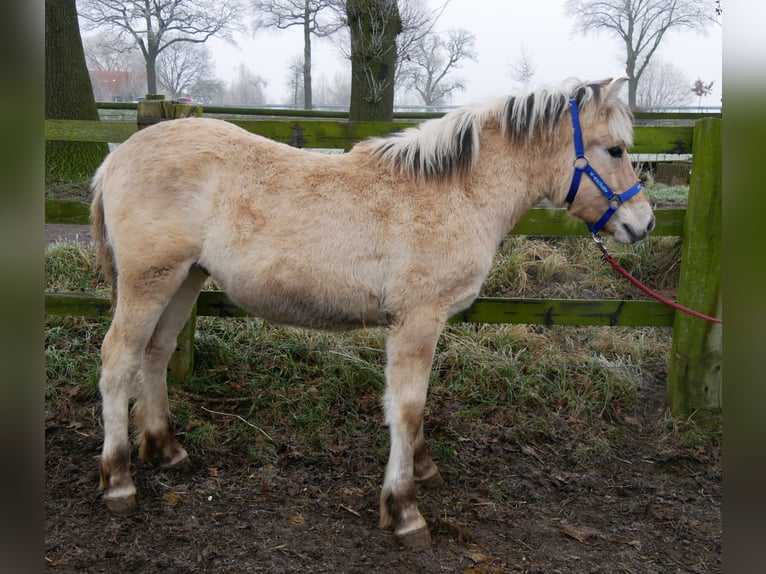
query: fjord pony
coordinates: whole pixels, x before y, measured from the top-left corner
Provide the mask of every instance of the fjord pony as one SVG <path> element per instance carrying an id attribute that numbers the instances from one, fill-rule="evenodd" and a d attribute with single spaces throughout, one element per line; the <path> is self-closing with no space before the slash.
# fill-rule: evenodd
<path id="1" fill-rule="evenodd" d="M 544 90 L 465 107 L 391 136 L 361 142 L 346 154 L 329 155 L 300 150 L 259 137 L 223 121 L 202 118 L 173 120 L 139 131 L 109 155 L 94 176 L 91 214 L 100 262 L 113 285 L 114 315 L 102 345 L 100 387 L 103 400 L 104 444 L 99 468 L 105 503 L 114 513 L 130 513 L 136 509 L 136 489 L 130 473 L 129 402 L 134 399 L 140 458 L 169 468 L 185 461 L 188 455 L 173 435 L 166 385 L 166 368 L 180 331 L 206 278 L 210 275 L 233 301 L 256 316 L 282 324 L 329 329 L 382 326 L 387 328 L 384 411 L 392 440 L 380 500 L 380 525 L 392 527 L 404 545 L 426 545 L 430 539 L 427 526 L 416 505 L 416 484 L 439 484 L 442 477 L 424 445 L 423 412 L 436 341 L 449 317 L 471 305 L 491 267 L 496 248 L 522 214 L 543 200 L 564 207 L 572 180 L 574 153 L 570 106 L 577 103 L 586 157 L 611 189 L 626 190 L 637 182 L 625 149 L 632 143 L 632 116 L 618 95 L 622 80 Z M 619 243 L 642 239 L 655 225 L 651 207 L 640 191 L 619 208 L 603 229 Z M 606 197 L 585 177 L 567 210 L 587 222 L 597 221 L 608 205 Z"/>

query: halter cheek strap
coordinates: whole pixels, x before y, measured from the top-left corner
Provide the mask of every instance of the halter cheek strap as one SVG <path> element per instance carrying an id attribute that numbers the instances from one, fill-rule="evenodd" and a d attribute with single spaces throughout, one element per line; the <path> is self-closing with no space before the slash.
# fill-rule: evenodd
<path id="1" fill-rule="evenodd" d="M 574 133 L 573 135 L 575 151 L 574 172 L 567 197 L 565 201 L 571 205 L 578 191 L 583 172 L 589 177 L 609 202 L 608 208 L 597 222 L 592 224 L 586 222 L 587 227 L 594 235 L 598 233 L 622 204 L 641 191 L 642 187 L 639 182 L 621 194 L 614 193 L 605 181 L 596 172 L 585 155 L 581 128 L 579 118 L 579 107 L 574 97 L 570 97 L 569 102 Z"/>

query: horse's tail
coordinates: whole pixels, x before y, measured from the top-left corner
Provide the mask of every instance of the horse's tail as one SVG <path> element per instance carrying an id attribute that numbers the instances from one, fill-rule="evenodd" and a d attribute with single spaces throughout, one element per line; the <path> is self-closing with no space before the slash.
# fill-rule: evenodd
<path id="1" fill-rule="evenodd" d="M 94 195 L 91 205 L 90 212 L 92 239 L 96 247 L 97 262 L 112 287 L 111 303 L 114 309 L 117 302 L 117 270 L 115 264 L 113 251 L 109 239 L 106 223 L 104 218 L 103 197 L 104 164 L 97 169 L 92 180 L 91 185 Z"/>

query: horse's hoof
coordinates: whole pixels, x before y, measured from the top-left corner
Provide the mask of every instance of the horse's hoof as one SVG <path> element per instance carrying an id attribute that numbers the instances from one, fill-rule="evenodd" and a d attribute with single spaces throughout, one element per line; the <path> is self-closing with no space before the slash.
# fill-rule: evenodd
<path id="1" fill-rule="evenodd" d="M 129 516 L 134 514 L 137 509 L 137 502 L 135 494 L 116 497 L 112 497 L 104 496 L 104 500 L 108 510 L 113 514 L 119 516 Z"/>
<path id="2" fill-rule="evenodd" d="M 427 526 L 422 527 L 417 529 L 403 534 L 396 534 L 396 537 L 400 544 L 406 548 L 411 549 L 424 549 L 430 547 L 431 543 L 431 537 Z"/>
<path id="3" fill-rule="evenodd" d="M 416 479 L 417 484 L 424 487 L 429 489 L 441 487 L 444 483 L 444 480 L 437 469 L 436 472 L 430 476 L 425 478 L 420 479 Z"/>
<path id="4" fill-rule="evenodd" d="M 181 451 L 168 461 L 164 461 L 160 463 L 161 468 L 166 469 L 179 469 L 187 466 L 191 463 L 188 455 L 185 449 L 181 449 Z"/>

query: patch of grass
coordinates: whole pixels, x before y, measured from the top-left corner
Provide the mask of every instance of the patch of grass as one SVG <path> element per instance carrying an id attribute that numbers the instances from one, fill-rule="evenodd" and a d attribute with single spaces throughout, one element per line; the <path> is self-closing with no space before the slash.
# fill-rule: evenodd
<path id="1" fill-rule="evenodd" d="M 450 325 L 443 336 L 435 362 L 435 378 L 432 382 L 433 392 L 442 400 L 455 406 L 450 413 L 453 418 L 467 424 L 475 420 L 492 420 L 514 427 L 518 436 L 553 436 L 557 422 L 563 420 L 589 427 L 602 420 L 613 421 L 636 409 L 638 391 L 646 379 L 645 374 L 666 363 L 667 330 L 655 329 L 546 327 L 526 325 Z"/>
<path id="2" fill-rule="evenodd" d="M 600 251 L 590 237 L 570 237 L 542 238 L 514 236 L 506 239 L 497 252 L 493 267 L 482 289 L 482 296 L 552 298 L 596 298 L 613 299 L 646 297 L 618 275 L 602 260 Z M 650 237 L 645 240 L 629 246 L 608 241 L 608 249 L 618 262 L 639 279 L 656 289 L 675 289 L 678 282 L 682 239 L 673 237 Z"/>
<path id="3" fill-rule="evenodd" d="M 96 398 L 99 372 L 100 347 L 109 323 L 108 319 L 92 319 L 80 317 L 46 317 L 45 336 L 46 402 L 55 408 L 60 408 L 72 400 L 89 400 Z M 47 247 L 45 253 L 45 291 L 83 292 L 107 295 L 110 291 L 97 269 L 94 250 L 90 246 L 61 242 Z"/>
<path id="4" fill-rule="evenodd" d="M 198 320 L 195 375 L 183 387 L 219 405 L 227 414 L 241 417 L 252 425 L 240 424 L 240 430 L 258 440 L 258 457 L 296 445 L 316 451 L 331 449 L 342 450 L 363 429 L 369 428 L 371 411 L 379 415 L 378 406 L 383 387 L 382 376 L 384 358 L 382 333 L 378 331 L 360 331 L 349 333 L 330 333 L 273 326 L 256 319 L 221 320 L 203 317 Z M 269 447 L 263 443 L 264 436 L 277 437 Z"/>
<path id="5" fill-rule="evenodd" d="M 90 187 L 90 178 L 76 180 L 70 180 L 52 179 L 46 182 L 46 192 L 45 199 L 68 200 L 74 200 L 86 202 L 90 202 L 92 198 Z"/>
<path id="6" fill-rule="evenodd" d="M 663 207 L 681 207 L 685 206 L 688 199 L 689 186 L 674 186 L 658 183 L 655 183 L 644 186 L 644 193 L 652 204 Z"/>
<path id="7" fill-rule="evenodd" d="M 99 372 L 100 346 L 108 325 L 108 320 L 95 320 L 78 317 L 49 317 L 46 321 L 45 344 L 44 352 L 46 375 L 46 401 L 54 408 L 60 408 L 76 397 L 79 399 L 88 400 L 96 397 Z"/>
<path id="8" fill-rule="evenodd" d="M 45 289 L 49 291 L 72 292 L 83 292 L 104 295 L 109 293 L 110 286 L 106 284 L 97 266 L 95 251 L 88 245 L 79 243 L 59 242 L 47 247 L 45 253 Z"/>
<path id="9" fill-rule="evenodd" d="M 699 413 L 695 413 L 686 418 L 673 417 L 670 413 L 666 413 L 664 423 L 665 428 L 668 434 L 679 446 L 689 448 L 700 448 L 713 444 L 720 447 L 722 441 L 722 431 L 718 417 L 703 416 Z"/>

